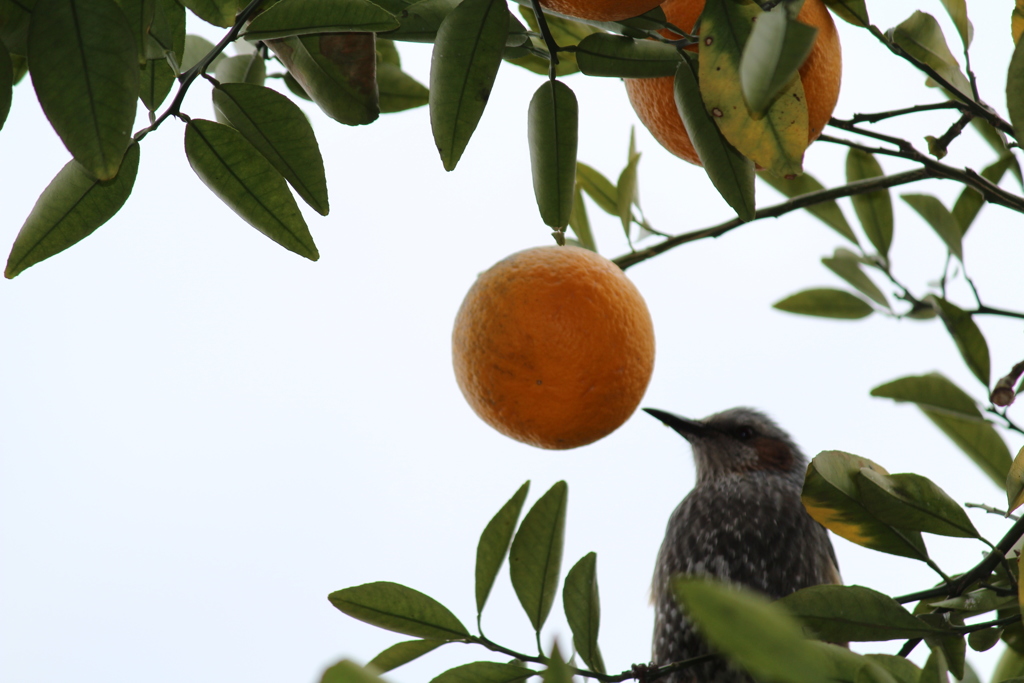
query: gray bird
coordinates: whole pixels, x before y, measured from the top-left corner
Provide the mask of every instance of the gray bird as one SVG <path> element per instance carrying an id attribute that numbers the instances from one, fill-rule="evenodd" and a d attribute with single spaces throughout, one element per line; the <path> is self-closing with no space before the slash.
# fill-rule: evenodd
<path id="1" fill-rule="evenodd" d="M 841 583 L 834 551 L 824 528 L 809 516 L 799 499 L 808 461 L 788 434 L 762 413 L 749 408 L 734 408 L 695 422 L 661 410 L 643 409 L 686 438 L 692 447 L 696 468 L 696 485 L 670 516 L 653 577 L 652 601 L 656 609 L 652 665 L 661 666 L 704 654 L 709 651 L 679 607 L 671 593 L 670 580 L 674 575 L 703 575 L 752 588 L 775 600 L 802 588 L 823 583 Z M 718 659 L 656 679 L 661 683 L 749 683 L 752 678 Z"/>

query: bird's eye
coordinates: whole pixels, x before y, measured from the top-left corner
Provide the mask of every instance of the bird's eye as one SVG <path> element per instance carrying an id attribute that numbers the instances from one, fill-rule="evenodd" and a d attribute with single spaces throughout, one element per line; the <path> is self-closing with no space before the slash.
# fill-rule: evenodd
<path id="1" fill-rule="evenodd" d="M 747 440 L 753 437 L 756 434 L 752 428 L 746 426 L 742 426 L 737 429 L 735 433 L 737 437 L 741 440 Z"/>

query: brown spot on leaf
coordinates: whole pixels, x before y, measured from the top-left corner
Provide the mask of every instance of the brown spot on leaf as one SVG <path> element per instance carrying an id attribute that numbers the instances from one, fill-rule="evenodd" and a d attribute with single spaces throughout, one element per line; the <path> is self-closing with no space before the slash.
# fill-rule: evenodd
<path id="1" fill-rule="evenodd" d="M 710 36 L 709 36 L 705 38 L 704 45 L 709 46 L 713 44 L 714 38 Z"/>

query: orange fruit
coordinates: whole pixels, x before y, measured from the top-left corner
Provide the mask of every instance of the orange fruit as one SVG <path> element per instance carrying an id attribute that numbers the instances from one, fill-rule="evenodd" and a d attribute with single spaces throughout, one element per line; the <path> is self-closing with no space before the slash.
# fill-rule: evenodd
<path id="1" fill-rule="evenodd" d="M 600 21 L 618 21 L 638 16 L 647 12 L 661 4 L 661 0 L 539 0 L 542 6 L 564 15 L 584 19 Z"/>
<path id="2" fill-rule="evenodd" d="M 455 376 L 462 393 L 474 411 L 493 428 L 514 439 L 543 449 L 568 449 L 592 443 L 616 430 L 636 409 L 646 389 L 653 369 L 655 345 L 652 320 L 641 294 L 618 266 L 592 251 L 572 246 L 536 247 L 510 255 L 480 275 L 467 294 L 456 316 L 452 340 Z"/>
<path id="3" fill-rule="evenodd" d="M 840 43 L 835 25 L 822 0 L 806 0 L 798 16 L 799 20 L 819 30 L 810 54 L 798 71 L 804 88 L 809 118 L 809 142 L 813 141 L 821 134 L 833 111 L 839 95 L 842 63 Z M 659 143 L 674 154 L 694 164 L 702 165 L 676 108 L 673 91 L 674 77 L 643 79 L 625 79 L 627 94 L 638 117 Z M 705 0 L 667 0 L 662 6 L 670 23 L 684 30 L 691 30 L 703 9 Z M 679 37 L 666 31 L 668 37 Z"/>

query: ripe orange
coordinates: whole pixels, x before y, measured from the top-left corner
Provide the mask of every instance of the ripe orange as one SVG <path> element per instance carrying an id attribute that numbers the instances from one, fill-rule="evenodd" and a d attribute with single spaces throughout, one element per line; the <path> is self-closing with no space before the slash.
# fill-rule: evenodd
<path id="1" fill-rule="evenodd" d="M 655 345 L 652 321 L 642 296 L 618 266 L 592 251 L 572 246 L 533 248 L 510 255 L 480 275 L 468 292 L 457 315 L 453 333 L 453 362 L 457 383 L 472 409 L 489 425 L 509 437 L 540 448 L 567 449 L 592 443 L 616 430 L 635 411 L 645 391 L 653 369 Z"/>
<path id="2" fill-rule="evenodd" d="M 805 92 L 809 118 L 809 143 L 820 135 L 829 119 L 838 99 L 841 76 L 841 50 L 836 27 L 822 0 L 806 0 L 797 19 L 819 29 L 809 56 L 800 68 L 799 73 Z M 677 110 L 673 95 L 674 81 L 672 77 L 643 79 L 626 79 L 625 84 L 630 101 L 640 120 L 660 144 L 677 156 L 697 165 L 702 165 Z M 667 0 L 662 6 L 669 22 L 684 30 L 691 30 L 703 9 L 705 0 Z M 664 32 L 671 37 L 678 37 L 668 32 Z"/>
<path id="3" fill-rule="evenodd" d="M 564 15 L 585 19 L 599 21 L 618 21 L 634 17 L 643 14 L 661 4 L 661 0 L 539 0 L 542 6 Z"/>

